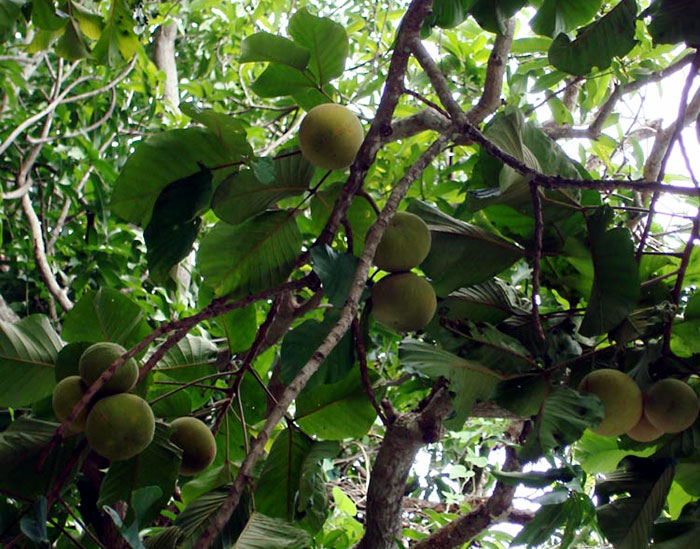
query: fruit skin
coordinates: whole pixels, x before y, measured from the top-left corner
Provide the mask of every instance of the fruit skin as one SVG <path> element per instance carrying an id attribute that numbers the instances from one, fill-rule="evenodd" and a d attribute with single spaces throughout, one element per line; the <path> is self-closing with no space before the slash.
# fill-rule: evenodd
<path id="1" fill-rule="evenodd" d="M 210 430 L 204 422 L 192 417 L 181 417 L 174 420 L 170 425 L 175 429 L 169 440 L 182 449 L 183 453 L 180 474 L 186 476 L 191 476 L 207 468 L 214 461 L 216 454 L 216 441 Z"/>
<path id="2" fill-rule="evenodd" d="M 115 360 L 126 352 L 122 346 L 111 342 L 102 342 L 94 344 L 87 348 L 80 358 L 79 365 L 80 375 L 86 385 L 91 386 L 109 366 Z M 117 369 L 112 377 L 100 390 L 100 394 L 112 394 L 128 392 L 133 388 L 137 381 L 139 372 L 137 362 L 132 358 Z"/>
<path id="3" fill-rule="evenodd" d="M 578 387 L 578 391 L 585 394 L 594 394 L 599 397 L 604 407 L 605 412 L 603 421 L 596 427 L 591 429 L 595 433 L 604 436 L 618 436 L 631 430 L 638 422 L 642 416 L 643 402 L 642 393 L 635 381 L 625 373 L 612 369 L 598 369 L 585 376 Z"/>
<path id="4" fill-rule="evenodd" d="M 135 456 L 143 451 L 152 441 L 155 429 L 155 419 L 151 408 L 146 401 L 136 395 L 125 393 L 121 393 L 100 399 L 88 414 L 85 431 L 88 443 L 92 449 L 104 457 L 114 461 L 125 460 Z"/>
<path id="5" fill-rule="evenodd" d="M 678 433 L 690 427 L 696 420 L 700 406 L 696 393 L 689 385 L 678 379 L 668 378 L 657 382 L 651 386 L 646 395 L 644 413 L 649 422 L 656 427 L 666 433 Z"/>
<path id="6" fill-rule="evenodd" d="M 312 108 L 307 114 L 301 124 L 298 137 L 300 149 L 305 158 L 313 165 L 327 170 L 344 169 L 351 165 L 356 156 L 364 137 L 362 125 L 356 115 L 344 106 L 331 103 L 325 103 Z"/>
<path id="7" fill-rule="evenodd" d="M 374 259 L 374 264 L 381 269 L 392 272 L 407 271 L 421 263 L 429 253 L 431 244 L 431 236 L 427 224 L 418 216 L 408 212 L 397 212 L 385 230 L 377 248 Z"/>
<path id="8" fill-rule="evenodd" d="M 637 424 L 630 430 L 626 434 L 632 439 L 639 442 L 650 442 L 658 438 L 664 434 L 663 431 L 657 428 L 649 422 L 643 413 L 642 416 Z"/>
<path id="9" fill-rule="evenodd" d="M 77 403 L 84 395 L 84 386 L 79 376 L 69 376 L 62 379 L 55 387 L 52 397 L 52 406 L 57 419 L 61 422 L 63 422 Z M 80 413 L 70 426 L 70 430 L 74 432 L 79 432 L 84 431 L 88 413 L 87 406 Z"/>
<path id="10" fill-rule="evenodd" d="M 409 272 L 390 275 L 381 279 L 372 289 L 373 314 L 380 323 L 395 330 L 404 332 L 419 330 L 425 327 L 435 314 L 437 304 L 435 292 L 429 283 L 415 274 Z"/>

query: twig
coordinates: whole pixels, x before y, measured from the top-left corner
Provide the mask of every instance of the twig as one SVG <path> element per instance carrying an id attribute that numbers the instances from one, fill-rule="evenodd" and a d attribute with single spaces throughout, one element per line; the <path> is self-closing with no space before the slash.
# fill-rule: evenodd
<path id="1" fill-rule="evenodd" d="M 535 182 L 531 182 L 530 185 L 533 207 L 533 213 L 535 221 L 534 236 L 533 264 L 532 281 L 532 317 L 537 338 L 542 348 L 546 345 L 546 340 L 539 312 L 540 288 L 540 273 L 541 267 L 540 263 L 542 254 L 544 224 L 543 220 L 542 203 L 540 195 L 540 190 Z"/>
<path id="2" fill-rule="evenodd" d="M 366 394 L 370 402 L 375 409 L 382 422 L 385 426 L 389 424 L 387 419 L 382 409 L 379 405 L 374 394 L 368 370 L 366 352 L 358 320 L 355 317 L 352 322 L 352 329 L 355 347 L 357 352 L 360 365 L 360 372 L 363 385 Z"/>

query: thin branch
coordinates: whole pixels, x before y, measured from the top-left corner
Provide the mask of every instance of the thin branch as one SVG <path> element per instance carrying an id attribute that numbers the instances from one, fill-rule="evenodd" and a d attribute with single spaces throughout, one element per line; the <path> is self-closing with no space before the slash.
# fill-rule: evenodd
<path id="1" fill-rule="evenodd" d="M 534 236 L 533 264 L 532 279 L 532 317 L 536 335 L 540 345 L 544 348 L 546 340 L 539 312 L 540 288 L 540 277 L 544 224 L 543 220 L 542 201 L 540 195 L 540 191 L 536 183 L 531 182 L 530 185 L 533 207 L 533 213 L 535 221 Z"/>
<path id="2" fill-rule="evenodd" d="M 365 392 L 370 402 L 375 409 L 383 424 L 388 426 L 388 421 L 382 409 L 379 405 L 374 394 L 369 374 L 366 353 L 364 343 L 358 320 L 355 317 L 352 322 L 352 330 L 355 348 L 357 352 L 360 365 L 361 378 Z"/>

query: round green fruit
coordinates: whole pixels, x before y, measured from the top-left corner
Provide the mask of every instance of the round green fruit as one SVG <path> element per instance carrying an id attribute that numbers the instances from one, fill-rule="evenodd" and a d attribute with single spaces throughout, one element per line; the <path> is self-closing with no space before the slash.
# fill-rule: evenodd
<path id="1" fill-rule="evenodd" d="M 62 379 L 55 387 L 52 397 L 52 407 L 57 418 L 61 423 L 66 419 L 76 404 L 80 401 L 84 394 L 84 386 L 79 376 L 70 376 Z M 70 425 L 70 430 L 76 432 L 80 432 L 84 430 L 88 412 L 87 406 L 80 413 Z"/>
<path id="2" fill-rule="evenodd" d="M 93 450 L 108 459 L 117 461 L 130 459 L 143 451 L 152 441 L 155 428 L 155 419 L 151 408 L 145 400 L 133 394 L 123 393 L 103 398 L 96 403 L 88 415 L 85 430 L 88 443 Z"/>
<path id="3" fill-rule="evenodd" d="M 351 165 L 355 158 L 364 138 L 363 128 L 357 116 L 344 106 L 331 103 L 325 103 L 312 108 L 307 114 L 301 124 L 299 132 L 299 145 L 304 157 L 313 165 L 327 170 L 344 169 Z"/>
<path id="4" fill-rule="evenodd" d="M 658 438 L 664 434 L 663 431 L 657 428 L 649 422 L 643 414 L 638 423 L 630 430 L 626 434 L 632 439 L 639 442 L 650 442 Z"/>
<path id="5" fill-rule="evenodd" d="M 392 272 L 407 271 L 421 263 L 429 253 L 431 244 L 431 236 L 427 225 L 421 218 L 408 212 L 397 212 L 392 219 L 383 234 L 376 251 L 374 259 L 374 264 L 381 269 Z"/>
<path id="6" fill-rule="evenodd" d="M 678 433 L 690 427 L 696 420 L 700 406 L 696 392 L 686 383 L 677 379 L 667 378 L 653 384 L 647 393 L 645 399 L 644 414 L 650 423 L 665 433 Z"/>
<path id="7" fill-rule="evenodd" d="M 174 420 L 171 425 L 175 429 L 170 439 L 174 444 L 183 450 L 180 474 L 186 476 L 191 476 L 207 468 L 214 461 L 216 454 L 216 442 L 212 433 L 205 423 L 193 417 L 182 417 Z"/>
<path id="8" fill-rule="evenodd" d="M 79 366 L 80 375 L 84 383 L 90 387 L 112 363 L 127 351 L 121 346 L 111 342 L 99 342 L 88 347 L 80 357 Z M 100 394 L 112 394 L 128 392 L 133 388 L 137 381 L 139 373 L 137 362 L 133 358 L 128 360 L 116 370 L 113 376 L 100 390 Z"/>
<path id="9" fill-rule="evenodd" d="M 642 393 L 635 381 L 625 373 L 612 369 L 598 369 L 585 376 L 578 387 L 578 391 L 585 394 L 594 394 L 599 397 L 604 407 L 604 417 L 602 422 L 591 431 L 603 436 L 618 436 L 631 430 L 639 421 L 642 415 L 643 403 Z"/>
<path id="10" fill-rule="evenodd" d="M 425 327 L 435 314 L 437 304 L 435 292 L 430 284 L 425 280 L 410 272 L 390 275 L 381 279 L 372 289 L 373 314 L 380 323 L 395 330 L 405 332 L 419 330 Z"/>

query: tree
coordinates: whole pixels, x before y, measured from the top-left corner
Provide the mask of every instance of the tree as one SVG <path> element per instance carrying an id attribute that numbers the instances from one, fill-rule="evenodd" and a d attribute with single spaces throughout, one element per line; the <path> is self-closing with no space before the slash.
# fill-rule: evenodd
<path id="1" fill-rule="evenodd" d="M 0 543 L 6 547 L 391 547 L 532 546 L 691 547 L 698 528 L 698 423 L 649 442 L 592 433 L 606 413 L 600 398 L 578 386 L 589 371 L 619 369 L 645 391 L 659 380 L 674 377 L 697 389 L 698 362 L 699 188 L 687 126 L 699 121 L 700 9 L 693 0 L 500 2 L 443 0 L 258 3 L 0 0 L 0 167 L 2 198 L 0 305 Z M 372 262 L 383 232 L 399 209 L 422 217 L 431 232 L 430 253 L 413 272 L 429 282 L 437 296 L 437 313 L 424 329 L 404 335 L 381 325 L 372 314 L 371 290 L 384 274 Z M 134 400 L 146 399 L 156 418 L 152 442 L 134 458 L 111 462 L 93 450 L 71 422 L 92 405 L 116 370 L 132 358 L 140 365 Z M 305 112 L 325 102 L 343 103 L 362 119 L 366 136 L 349 170 L 316 169 L 298 150 L 297 134 Z M 127 349 L 84 392 L 63 422 L 57 422 L 50 400 L 57 381 L 75 374 L 85 349 L 105 341 Z M 171 441 L 173 419 L 199 417 L 214 434 L 218 453 L 209 467 L 191 476 L 181 475 L 182 450 Z M 673 121 L 646 120 L 645 92 L 683 81 Z M 522 487 L 537 491 L 536 510 L 519 508 L 513 497 Z M 515 538 L 495 525 L 522 525 Z"/>

